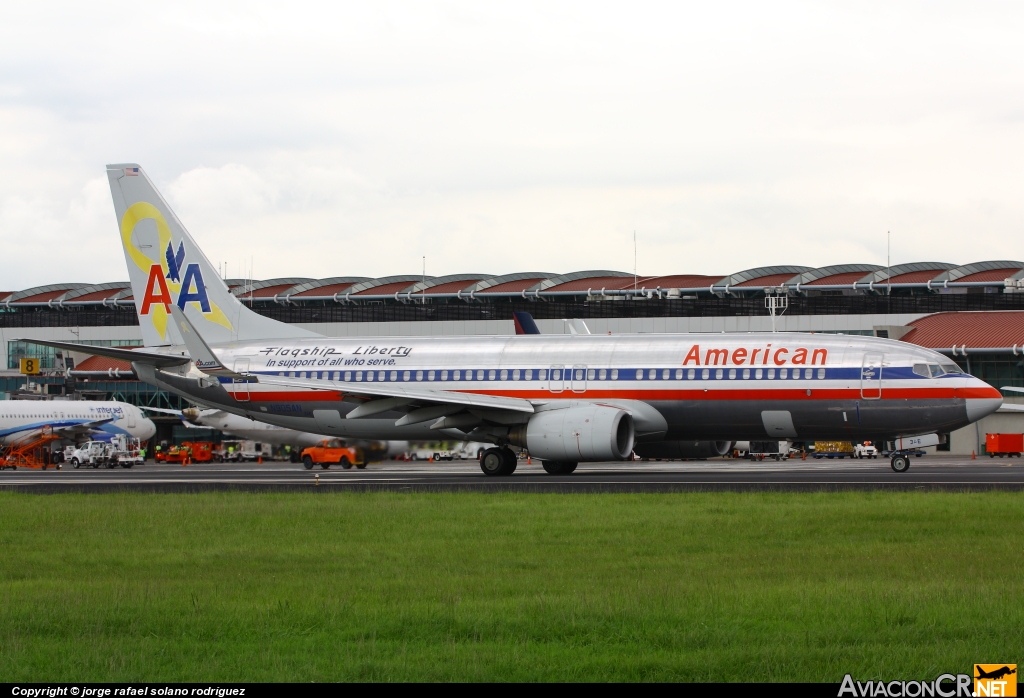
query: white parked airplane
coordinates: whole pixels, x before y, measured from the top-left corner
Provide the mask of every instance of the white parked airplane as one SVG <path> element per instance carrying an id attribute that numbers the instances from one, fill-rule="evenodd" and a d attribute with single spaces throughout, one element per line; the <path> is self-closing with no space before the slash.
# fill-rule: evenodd
<path id="1" fill-rule="evenodd" d="M 142 380 L 211 407 L 291 429 L 352 438 L 411 440 L 459 439 L 494 443 L 480 461 L 486 475 L 510 475 L 517 465 L 509 445 L 524 447 L 552 473 L 572 473 L 578 462 L 622 459 L 695 441 L 763 439 L 876 441 L 956 430 L 1000 408 L 1002 395 L 934 351 L 901 342 L 870 337 L 784 333 L 645 335 L 528 335 L 495 337 L 329 338 L 255 314 L 235 298 L 140 167 L 134 164 L 108 165 L 107 172 L 145 344 L 150 349 L 138 351 L 32 340 L 55 347 L 129 360 Z M 894 470 L 905 471 L 910 461 L 897 453 L 892 462 Z"/>
<path id="2" fill-rule="evenodd" d="M 0 443 L 6 443 L 24 438 L 32 433 L 48 428 L 56 435 L 72 440 L 78 437 L 87 437 L 97 441 L 119 434 L 124 434 L 144 441 L 153 437 L 156 432 L 155 425 L 136 407 L 126 403 L 109 401 L 41 400 L 0 400 Z"/>

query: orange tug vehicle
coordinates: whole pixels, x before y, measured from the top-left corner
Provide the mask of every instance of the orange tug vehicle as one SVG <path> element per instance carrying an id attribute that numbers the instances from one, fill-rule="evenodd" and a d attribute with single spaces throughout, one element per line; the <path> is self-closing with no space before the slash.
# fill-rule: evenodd
<path id="1" fill-rule="evenodd" d="M 302 463 L 306 469 L 312 469 L 314 464 L 318 464 L 324 469 L 329 468 L 331 464 L 338 464 L 345 469 L 349 469 L 354 465 L 361 470 L 367 466 L 355 448 L 348 447 L 344 441 L 337 439 L 328 439 L 321 441 L 315 446 L 304 449 L 301 454 Z"/>
<path id="2" fill-rule="evenodd" d="M 209 442 L 184 442 L 179 445 L 173 445 L 165 451 L 158 452 L 155 457 L 156 461 L 171 463 L 179 463 L 183 464 L 209 462 L 213 460 L 213 444 Z"/>

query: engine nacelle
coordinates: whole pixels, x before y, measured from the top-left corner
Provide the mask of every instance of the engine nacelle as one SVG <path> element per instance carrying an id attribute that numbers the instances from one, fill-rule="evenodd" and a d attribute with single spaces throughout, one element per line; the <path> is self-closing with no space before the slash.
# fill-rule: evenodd
<path id="1" fill-rule="evenodd" d="M 734 442 L 730 441 L 659 441 L 661 442 L 639 443 L 634 448 L 637 455 L 647 458 L 678 459 L 699 459 L 724 456 L 731 451 Z"/>
<path id="2" fill-rule="evenodd" d="M 628 459 L 633 449 L 635 433 L 632 417 L 626 410 L 602 405 L 587 405 L 539 412 L 532 416 L 527 424 L 512 429 L 509 435 L 511 443 L 527 448 L 531 456 L 544 460 L 576 462 L 619 460 Z"/>

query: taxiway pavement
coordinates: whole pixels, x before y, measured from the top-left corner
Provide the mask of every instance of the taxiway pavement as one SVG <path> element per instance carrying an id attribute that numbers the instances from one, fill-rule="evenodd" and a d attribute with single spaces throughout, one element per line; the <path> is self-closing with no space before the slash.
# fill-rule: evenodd
<path id="1" fill-rule="evenodd" d="M 406 491 L 640 492 L 713 490 L 766 490 L 787 491 L 865 489 L 1024 490 L 1024 459 L 977 459 L 946 456 L 913 457 L 909 471 L 901 474 L 892 471 L 887 460 L 809 460 L 771 461 L 724 460 L 669 462 L 622 462 L 581 464 L 572 475 L 554 476 L 546 474 L 538 463 L 520 462 L 516 472 L 509 477 L 486 477 L 474 460 L 430 463 L 390 462 L 371 464 L 364 470 L 338 468 L 305 470 L 301 464 L 274 462 L 266 463 L 169 465 L 150 463 L 130 469 L 65 469 L 0 471 L 0 490 L 42 493 L 115 491 L 190 492 L 209 490 L 287 491 L 315 489 L 322 492 L 381 490 Z"/>

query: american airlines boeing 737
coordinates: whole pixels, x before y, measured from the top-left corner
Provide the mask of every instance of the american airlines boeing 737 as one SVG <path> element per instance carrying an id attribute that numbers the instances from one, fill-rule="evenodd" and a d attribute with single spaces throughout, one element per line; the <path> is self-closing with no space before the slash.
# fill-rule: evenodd
<path id="1" fill-rule="evenodd" d="M 552 474 L 571 473 L 579 462 L 628 459 L 632 454 L 683 454 L 695 442 L 778 439 L 801 440 L 882 440 L 947 432 L 967 425 L 1000 408 L 1002 394 L 936 352 L 910 344 L 873 337 L 787 333 L 639 335 L 528 335 L 491 337 L 329 338 L 258 315 L 235 298 L 140 167 L 134 164 L 116 164 L 106 168 L 146 349 L 137 351 L 32 340 L 45 345 L 130 360 L 140 379 L 209 407 L 298 430 L 351 438 L 409 440 L 464 439 L 494 443 L 480 460 L 486 475 L 511 475 L 517 463 L 509 446 L 525 447 Z M 906 471 L 908 459 L 898 454 L 892 460 L 893 470 Z"/>

